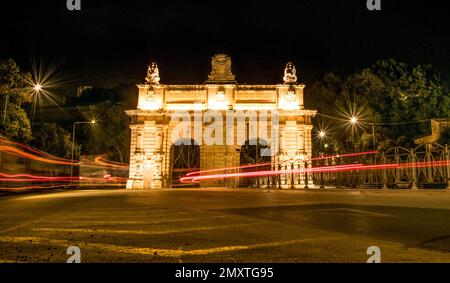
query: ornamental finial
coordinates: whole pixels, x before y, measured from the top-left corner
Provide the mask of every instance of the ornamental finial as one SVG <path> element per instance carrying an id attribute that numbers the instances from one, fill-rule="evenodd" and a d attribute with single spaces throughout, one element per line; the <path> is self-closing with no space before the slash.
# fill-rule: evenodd
<path id="1" fill-rule="evenodd" d="M 283 80 L 285 84 L 295 84 L 297 81 L 296 70 L 294 65 L 292 62 L 288 62 L 285 67 Z"/>
<path id="2" fill-rule="evenodd" d="M 150 84 L 159 84 L 160 81 L 159 70 L 157 65 L 156 62 L 152 62 L 148 67 L 146 76 L 145 81 Z"/>

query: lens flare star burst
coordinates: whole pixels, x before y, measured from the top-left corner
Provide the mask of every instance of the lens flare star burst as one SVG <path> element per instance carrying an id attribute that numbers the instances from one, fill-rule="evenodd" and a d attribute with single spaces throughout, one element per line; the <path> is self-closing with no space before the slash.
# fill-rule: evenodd
<path id="1" fill-rule="evenodd" d="M 31 75 L 27 79 L 28 86 L 26 90 L 29 101 L 32 103 L 31 118 L 34 119 L 37 109 L 41 110 L 44 105 L 45 102 L 48 102 L 64 112 L 64 110 L 58 105 L 64 101 L 63 99 L 53 92 L 58 88 L 68 86 L 70 82 L 68 75 L 63 75 L 57 72 L 58 68 L 60 64 L 53 61 L 48 64 L 44 63 L 43 59 L 38 60 L 33 56 L 31 59 Z M 44 114 L 40 110 L 40 115 Z"/>

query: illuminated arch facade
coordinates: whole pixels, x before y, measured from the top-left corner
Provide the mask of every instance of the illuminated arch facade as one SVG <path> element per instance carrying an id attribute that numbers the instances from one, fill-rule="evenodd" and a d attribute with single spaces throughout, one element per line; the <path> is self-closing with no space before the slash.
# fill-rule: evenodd
<path id="1" fill-rule="evenodd" d="M 200 85 L 168 85 L 160 83 L 159 70 L 156 64 L 150 64 L 147 72 L 146 83 L 137 85 L 139 89 L 139 97 L 137 109 L 127 110 L 127 114 L 132 117 L 129 179 L 127 183 L 127 189 L 141 189 L 162 188 L 171 187 L 171 160 L 172 134 L 178 122 L 172 120 L 173 113 L 182 111 L 194 116 L 195 111 L 202 113 L 212 109 L 225 114 L 226 111 L 252 111 L 268 113 L 268 137 L 263 137 L 270 142 L 271 138 L 270 133 L 277 133 L 276 137 L 279 142 L 278 148 L 271 158 L 272 162 L 280 162 L 287 169 L 288 163 L 301 158 L 308 161 L 312 154 L 312 119 L 317 111 L 305 109 L 303 93 L 305 85 L 297 83 L 297 77 L 295 67 L 292 63 L 287 63 L 284 75 L 280 74 L 284 82 L 276 85 L 241 85 L 236 82 L 231 70 L 231 60 L 227 55 L 219 54 L 212 58 L 212 69 L 207 81 Z M 240 161 L 242 144 L 207 145 L 200 142 L 200 170 L 240 166 Z M 312 179 L 297 178 L 293 180 L 282 180 L 281 188 L 301 188 L 307 183 L 309 188 L 314 186 Z M 241 131 L 249 131 L 248 127 L 242 129 L 237 126 L 231 127 L 223 122 L 223 133 L 233 131 L 235 141 Z M 278 116 L 278 124 L 271 125 L 272 111 L 276 111 Z M 194 136 L 199 130 L 192 124 L 191 132 Z M 262 134 L 261 129 L 256 129 L 256 135 Z M 202 123 L 202 130 L 208 123 Z M 220 180 L 214 185 L 221 186 Z M 306 166 L 297 163 L 297 167 Z M 305 161 L 311 167 L 311 162 Z"/>

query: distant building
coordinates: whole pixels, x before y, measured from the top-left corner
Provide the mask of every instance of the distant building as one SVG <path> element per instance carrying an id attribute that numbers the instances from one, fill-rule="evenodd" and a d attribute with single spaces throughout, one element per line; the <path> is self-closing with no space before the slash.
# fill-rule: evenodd
<path id="1" fill-rule="evenodd" d="M 431 135 L 415 139 L 415 143 L 418 144 L 428 144 L 437 142 L 440 138 L 440 137 L 444 130 L 450 128 L 450 119 L 431 119 Z"/>
<path id="2" fill-rule="evenodd" d="M 82 95 L 84 91 L 89 90 L 93 88 L 92 86 L 82 85 L 80 86 L 78 86 L 77 91 L 76 97 L 81 97 L 81 95 Z"/>

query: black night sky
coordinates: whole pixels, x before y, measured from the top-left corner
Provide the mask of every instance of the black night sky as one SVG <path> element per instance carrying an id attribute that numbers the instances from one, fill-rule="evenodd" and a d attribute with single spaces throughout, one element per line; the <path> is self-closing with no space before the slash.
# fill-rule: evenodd
<path id="1" fill-rule="evenodd" d="M 151 59 L 158 62 L 163 83 L 203 83 L 209 71 L 210 57 L 216 53 L 223 52 L 231 56 L 233 61 L 233 69 L 239 83 L 281 83 L 282 71 L 287 60 L 296 64 L 300 80 L 309 83 L 320 78 L 327 71 L 350 72 L 369 66 L 379 59 L 392 58 L 411 64 L 430 64 L 447 75 L 450 71 L 450 39 L 448 1 L 402 0 L 382 0 L 382 11 L 371 12 L 366 9 L 366 0 L 327 1 L 323 0 L 269 1 L 174 1 L 134 0 L 102 1 L 82 0 L 82 11 L 67 11 L 65 0 L 51 1 L 10 1 L 2 1 L 0 19 L 2 34 L 0 42 L 0 58 L 13 57 L 25 70 L 30 66 L 30 53 L 42 56 L 47 60 L 57 58 L 62 59 L 61 68 L 79 78 L 90 78 L 89 83 L 110 86 L 119 82 L 142 82 L 145 74 L 146 66 Z"/>

